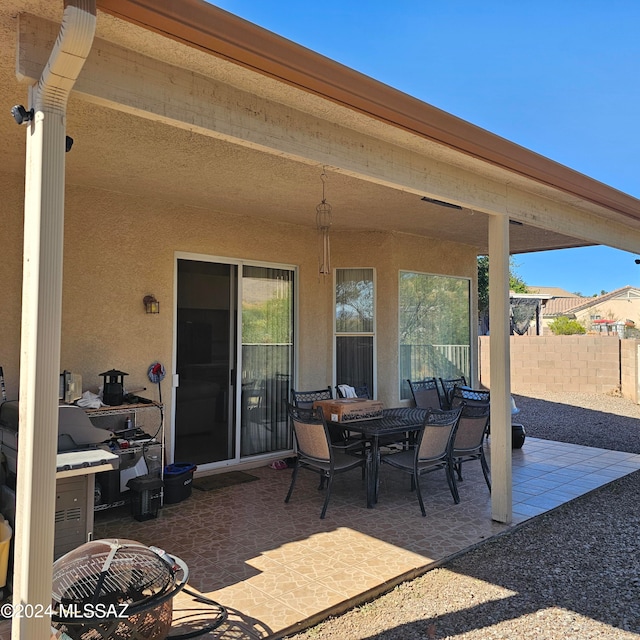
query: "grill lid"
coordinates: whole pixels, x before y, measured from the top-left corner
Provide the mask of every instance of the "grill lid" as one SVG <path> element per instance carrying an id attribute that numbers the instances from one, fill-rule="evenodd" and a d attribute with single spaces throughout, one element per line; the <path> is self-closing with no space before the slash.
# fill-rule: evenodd
<path id="1" fill-rule="evenodd" d="M 53 566 L 53 576 L 52 595 L 55 603 L 66 605 L 111 605 L 126 604 L 134 606 L 161 598 L 176 587 L 174 567 L 166 560 L 150 548 L 135 541 L 124 539 L 104 539 L 86 543 L 58 559 Z"/>

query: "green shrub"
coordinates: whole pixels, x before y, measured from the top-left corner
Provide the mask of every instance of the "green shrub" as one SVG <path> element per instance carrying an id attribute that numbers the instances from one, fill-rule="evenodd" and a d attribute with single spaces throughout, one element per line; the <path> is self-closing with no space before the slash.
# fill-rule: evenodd
<path id="1" fill-rule="evenodd" d="M 566 335 L 585 334 L 587 329 L 578 321 L 574 319 L 571 319 L 565 316 L 559 316 L 547 325 L 554 335 Z"/>

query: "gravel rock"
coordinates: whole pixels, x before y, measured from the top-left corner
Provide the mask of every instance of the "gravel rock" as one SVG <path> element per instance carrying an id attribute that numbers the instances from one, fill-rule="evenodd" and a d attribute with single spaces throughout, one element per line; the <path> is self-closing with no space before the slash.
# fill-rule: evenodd
<path id="1" fill-rule="evenodd" d="M 403 584 L 375 600 L 289 638 L 299 640 L 438 640 L 442 639 L 471 640 L 631 640 L 640 638 L 640 543 L 638 537 L 640 522 L 640 472 L 636 472 L 572 501 L 466 553 L 412 581 Z M 514 396 L 521 411 L 518 420 L 525 424 L 528 436 L 617 450 L 640 453 L 640 407 L 621 397 L 588 394 L 544 393 L 544 397 Z"/>
<path id="2" fill-rule="evenodd" d="M 525 425 L 527 435 L 535 437 L 613 450 L 640 453 L 640 406 L 625 398 L 604 394 L 600 395 L 581 393 L 546 392 L 542 395 L 514 396 L 517 406 L 521 410 L 517 420 Z"/>

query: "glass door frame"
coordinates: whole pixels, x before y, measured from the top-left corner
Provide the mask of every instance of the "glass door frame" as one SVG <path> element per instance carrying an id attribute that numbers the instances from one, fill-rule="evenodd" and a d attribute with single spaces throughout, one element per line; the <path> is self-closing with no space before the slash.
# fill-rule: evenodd
<path id="1" fill-rule="evenodd" d="M 264 460 L 277 459 L 293 454 L 293 449 L 243 457 L 241 455 L 241 433 L 240 422 L 241 418 L 242 358 L 242 306 L 243 266 L 253 266 L 293 271 L 293 351 L 291 380 L 295 382 L 298 368 L 298 355 L 297 342 L 298 330 L 299 270 L 295 265 L 262 261 L 248 260 L 188 252 L 174 252 L 173 334 L 171 390 L 172 403 L 169 428 L 170 442 L 165 447 L 169 461 L 174 462 L 175 446 L 176 390 L 179 382 L 176 370 L 177 362 L 178 294 L 178 260 L 210 262 L 235 266 L 237 270 L 237 281 L 235 306 L 236 312 L 235 337 L 235 363 L 233 383 L 234 395 L 233 399 L 234 419 L 235 457 L 226 460 L 199 465 L 199 469 L 206 471 L 230 467 L 239 467 L 246 463 Z"/>

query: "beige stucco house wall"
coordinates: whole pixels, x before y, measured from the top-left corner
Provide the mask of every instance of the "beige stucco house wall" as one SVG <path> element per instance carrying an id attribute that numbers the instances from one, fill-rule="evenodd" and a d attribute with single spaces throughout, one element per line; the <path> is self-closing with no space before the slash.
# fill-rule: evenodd
<path id="1" fill-rule="evenodd" d="M 575 319 L 583 325 L 588 333 L 597 330 L 592 321 L 596 318 L 607 319 L 624 322 L 630 320 L 636 327 L 640 327 L 640 290 L 628 285 L 614 291 L 598 296 L 590 298 L 561 296 L 555 297 L 548 301 L 543 310 L 542 326 L 544 335 L 553 335 L 548 324 L 561 314 Z"/>
<path id="2" fill-rule="evenodd" d="M 578 321 L 582 323 L 589 332 L 593 329 L 593 318 L 598 318 L 624 322 L 630 320 L 636 327 L 640 327 L 640 290 L 632 287 L 625 287 L 614 292 L 600 296 L 570 310 Z"/>
<path id="3" fill-rule="evenodd" d="M 95 392 L 103 381 L 99 374 L 113 368 L 128 372 L 125 382 L 130 389 L 146 387 L 148 396 L 157 399 L 157 391 L 147 378 L 147 367 L 158 359 L 170 372 L 173 368 L 173 312 L 175 251 L 213 257 L 289 264 L 297 266 L 299 282 L 298 341 L 299 366 L 297 384 L 301 388 L 320 388 L 332 382 L 332 332 L 333 278 L 318 275 L 318 236 L 316 230 L 299 225 L 276 223 L 214 211 L 178 206 L 163 199 L 140 198 L 70 185 L 67 190 L 65 221 L 63 320 L 61 367 L 81 374 L 85 388 Z M 332 267 L 372 267 L 376 270 L 378 346 L 378 396 L 388 406 L 399 404 L 398 369 L 398 279 L 400 270 L 464 276 L 475 283 L 475 252 L 467 245 L 419 238 L 408 234 L 360 230 L 336 233 L 332 238 Z M 5 335 L 1 352 L 9 398 L 18 397 L 21 259 L 23 187 L 17 177 L 3 175 L 2 183 L 13 197 L 3 208 L 7 232 L 0 235 L 0 251 L 13 259 L 7 261 L 5 276 L 12 289 L 6 292 L 1 314 Z M 151 292 L 161 301 L 161 314 L 145 315 L 141 297 Z M 171 411 L 171 381 L 169 376 L 163 382 L 163 400 Z"/>

